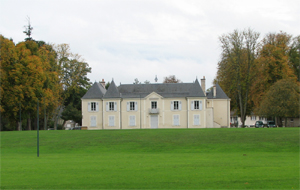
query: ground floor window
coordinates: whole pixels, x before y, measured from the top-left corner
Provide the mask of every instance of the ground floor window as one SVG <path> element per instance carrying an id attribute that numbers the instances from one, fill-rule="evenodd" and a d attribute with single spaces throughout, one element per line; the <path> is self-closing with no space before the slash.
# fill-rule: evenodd
<path id="1" fill-rule="evenodd" d="M 115 117 L 113 116 L 109 116 L 109 126 L 115 126 Z"/>
<path id="2" fill-rule="evenodd" d="M 200 125 L 200 115 L 194 115 L 194 120 L 193 118 L 194 122 L 194 125 Z"/>
<path id="3" fill-rule="evenodd" d="M 90 126 L 92 127 L 96 127 L 96 116 L 91 116 L 90 119 Z"/>
<path id="4" fill-rule="evenodd" d="M 136 126 L 136 117 L 134 116 L 130 116 L 129 119 L 129 126 Z"/>
<path id="5" fill-rule="evenodd" d="M 179 115 L 173 115 L 173 125 L 175 126 L 179 126 L 180 124 Z"/>

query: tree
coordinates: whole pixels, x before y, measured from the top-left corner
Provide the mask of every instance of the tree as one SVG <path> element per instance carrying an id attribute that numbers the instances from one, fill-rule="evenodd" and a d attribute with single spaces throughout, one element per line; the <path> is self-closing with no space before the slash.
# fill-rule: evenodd
<path id="1" fill-rule="evenodd" d="M 145 79 L 144 84 L 150 84 L 150 81 L 146 80 Z"/>
<path id="2" fill-rule="evenodd" d="M 61 117 L 64 121 L 71 120 L 75 121 L 75 122 L 80 124 L 81 126 L 82 118 L 82 114 L 81 110 L 76 109 L 72 104 L 68 104 L 70 105 L 66 106 L 62 113 Z"/>
<path id="3" fill-rule="evenodd" d="M 28 25 L 23 27 L 25 28 L 25 31 L 22 32 L 25 33 L 27 36 L 27 38 L 25 38 L 25 41 L 29 41 L 32 40 L 31 36 L 33 28 L 31 25 L 30 21 L 30 17 L 27 16 Z"/>
<path id="4" fill-rule="evenodd" d="M 271 86 L 269 90 L 263 95 L 262 100 L 259 107 L 257 108 L 256 113 L 257 113 L 262 116 L 279 118 L 279 121 L 281 121 L 281 118 L 285 118 L 285 124 L 287 121 L 286 117 L 299 117 L 299 111 L 300 107 L 299 106 L 300 98 L 299 94 L 300 92 L 299 88 L 300 86 L 298 81 L 297 83 L 295 79 L 280 79 L 282 80 L 278 80 L 275 84 Z"/>
<path id="5" fill-rule="evenodd" d="M 278 34 L 274 33 L 270 33 L 266 35 L 266 36 L 262 41 L 262 45 L 259 51 L 259 55 L 257 59 L 256 66 L 254 72 L 256 79 L 253 84 L 251 91 L 252 96 L 252 100 L 256 108 L 259 106 L 263 96 L 269 89 L 269 88 L 279 80 L 283 79 L 292 78 L 296 78 L 291 66 L 289 57 L 290 47 L 292 36 L 282 32 L 278 33 Z"/>
<path id="6" fill-rule="evenodd" d="M 164 79 L 163 83 L 179 83 L 182 81 L 179 79 L 177 79 L 175 75 L 171 75 L 167 77 L 164 77 Z"/>
<path id="7" fill-rule="evenodd" d="M 289 64 L 290 68 L 294 71 L 295 76 L 297 76 L 299 82 L 300 80 L 300 48 L 300 35 L 292 39 L 292 42 L 290 47 L 289 56 Z"/>
<path id="8" fill-rule="evenodd" d="M 140 81 L 136 78 L 135 77 L 133 84 L 141 84 L 141 82 L 138 82 Z"/>
<path id="9" fill-rule="evenodd" d="M 54 128 L 56 128 L 58 119 L 62 112 L 64 107 L 66 107 L 70 105 L 74 106 L 76 105 L 73 100 L 78 99 L 78 95 L 82 94 L 83 89 L 87 90 L 90 86 L 89 80 L 86 75 L 92 71 L 88 64 L 83 60 L 79 54 L 72 54 L 69 44 L 60 44 L 55 46 L 55 48 L 57 55 L 57 68 L 59 75 L 59 83 L 62 85 L 63 89 L 60 95 L 63 103 L 59 106 L 57 108 L 54 116 L 55 118 Z M 78 108 L 81 110 L 81 103 Z"/>
<path id="10" fill-rule="evenodd" d="M 244 127 L 245 120 L 250 111 L 249 111 L 251 106 L 250 101 L 249 94 L 251 85 L 254 78 L 252 73 L 254 65 L 257 52 L 258 39 L 260 34 L 250 29 L 248 29 L 241 32 L 235 29 L 233 33 L 222 35 L 219 39 L 221 43 L 222 51 L 222 56 L 221 60 L 218 64 L 218 68 L 217 75 L 215 82 L 218 82 L 219 84 L 231 99 L 233 103 L 233 108 L 237 110 L 240 117 L 241 117 L 242 127 Z"/>
<path id="11" fill-rule="evenodd" d="M 50 46 L 45 45 L 39 46 L 35 41 L 31 40 L 14 45 L 13 42 L 1 36 L 1 98 L 0 96 L 1 104 L 1 112 L 6 119 L 10 122 L 10 126 L 15 126 L 17 116 L 21 108 L 23 114 L 23 118 L 27 118 L 27 128 L 31 131 L 31 118 L 35 117 L 37 101 L 46 108 L 48 112 L 51 112 L 57 105 L 59 97 L 57 91 L 57 82 L 58 76 L 56 72 L 51 68 L 51 64 L 53 64 L 55 57 L 55 53 L 50 51 L 49 52 Z"/>

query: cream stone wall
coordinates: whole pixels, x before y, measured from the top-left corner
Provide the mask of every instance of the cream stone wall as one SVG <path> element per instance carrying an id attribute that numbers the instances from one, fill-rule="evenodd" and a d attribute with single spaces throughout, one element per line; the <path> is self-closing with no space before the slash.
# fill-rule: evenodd
<path id="1" fill-rule="evenodd" d="M 83 99 L 82 102 L 82 117 L 83 115 L 82 122 L 82 126 L 84 126 L 88 127 L 89 130 L 97 129 L 101 129 L 102 127 L 102 100 L 96 99 Z M 97 111 L 89 111 L 89 108 L 87 107 L 91 106 L 88 104 L 92 102 L 96 102 L 96 103 L 98 107 Z M 96 126 L 91 126 L 91 118 L 92 116 L 96 117 Z"/>
<path id="2" fill-rule="evenodd" d="M 212 107 L 213 109 L 214 117 L 214 121 L 222 127 L 230 127 L 230 100 L 225 99 L 209 99 L 207 103 L 207 107 Z"/>
<path id="3" fill-rule="evenodd" d="M 103 129 L 121 129 L 121 120 L 120 116 L 121 114 L 120 110 L 121 106 L 121 99 L 104 99 L 103 104 L 103 110 L 102 108 L 103 114 Z M 110 110 L 107 111 L 107 106 L 109 106 L 109 102 L 114 102 L 116 103 L 115 106 L 116 109 L 114 111 Z M 109 120 L 111 116 L 114 120 L 114 124 L 113 126 L 109 126 Z"/>
<path id="4" fill-rule="evenodd" d="M 196 98 L 165 98 L 154 92 L 143 98 L 117 99 L 104 99 L 103 101 L 98 99 L 82 99 L 82 111 L 83 117 L 82 122 L 82 126 L 87 126 L 89 130 L 98 129 L 138 129 L 151 128 L 151 115 L 157 115 L 158 119 L 158 128 L 204 128 L 213 127 L 212 121 L 223 127 L 230 127 L 230 100 L 207 99 L 206 97 Z M 191 106 L 191 101 L 202 101 L 202 110 L 193 110 Z M 170 104 L 175 101 L 181 102 L 180 103 L 181 110 L 172 110 Z M 106 105 L 110 102 L 116 102 L 116 111 L 107 110 Z M 150 113 L 151 105 L 153 101 L 157 102 L 158 113 Z M 96 102 L 98 106 L 98 111 L 89 111 L 88 106 L 92 102 Z M 136 110 L 128 110 L 127 106 L 131 102 L 136 102 Z M 91 117 L 96 117 L 96 127 L 91 127 Z M 114 118 L 114 126 L 109 126 L 109 119 Z M 195 125 L 194 121 L 199 115 L 199 125 Z M 179 119 L 179 125 L 175 125 L 174 118 Z M 130 125 L 130 120 L 134 118 L 134 125 Z"/>

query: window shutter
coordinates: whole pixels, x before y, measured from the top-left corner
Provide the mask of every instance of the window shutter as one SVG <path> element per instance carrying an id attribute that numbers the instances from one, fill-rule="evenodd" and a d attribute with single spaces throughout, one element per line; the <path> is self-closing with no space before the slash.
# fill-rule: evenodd
<path id="1" fill-rule="evenodd" d="M 194 110 L 194 101 L 191 101 L 191 110 Z"/>
<path id="2" fill-rule="evenodd" d="M 88 102 L 88 110 L 90 113 L 91 109 L 91 102 Z"/>
<path id="3" fill-rule="evenodd" d="M 109 102 L 106 102 L 106 111 L 109 111 Z"/>
<path id="4" fill-rule="evenodd" d="M 130 102 L 127 102 L 127 111 L 130 111 Z"/>
<path id="5" fill-rule="evenodd" d="M 114 111 L 117 111 L 117 102 L 114 102 Z"/>
<path id="6" fill-rule="evenodd" d="M 182 108 L 181 101 L 179 101 L 179 110 L 183 109 Z"/>
<path id="7" fill-rule="evenodd" d="M 99 109 L 99 103 L 97 101 L 96 106 L 96 110 L 98 113 Z"/>
<path id="8" fill-rule="evenodd" d="M 199 108 L 201 111 L 202 109 L 202 101 L 199 101 L 199 105 L 200 103 Z"/>
<path id="9" fill-rule="evenodd" d="M 135 102 L 135 111 L 139 110 L 138 109 L 138 102 Z"/>
<path id="10" fill-rule="evenodd" d="M 173 125 L 175 126 L 179 126 L 179 115 L 173 115 Z"/>
<path id="11" fill-rule="evenodd" d="M 171 111 L 175 110 L 174 109 L 174 101 L 171 101 Z"/>

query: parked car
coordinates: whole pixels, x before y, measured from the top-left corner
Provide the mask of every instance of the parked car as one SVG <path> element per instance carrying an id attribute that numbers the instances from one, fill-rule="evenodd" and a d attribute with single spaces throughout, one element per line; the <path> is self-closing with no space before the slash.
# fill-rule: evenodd
<path id="1" fill-rule="evenodd" d="M 267 121 L 267 127 L 270 128 L 270 127 L 275 128 L 276 126 L 274 121 Z"/>
<path id="2" fill-rule="evenodd" d="M 255 128 L 263 128 L 264 126 L 264 125 L 263 121 L 256 121 L 255 126 Z"/>

